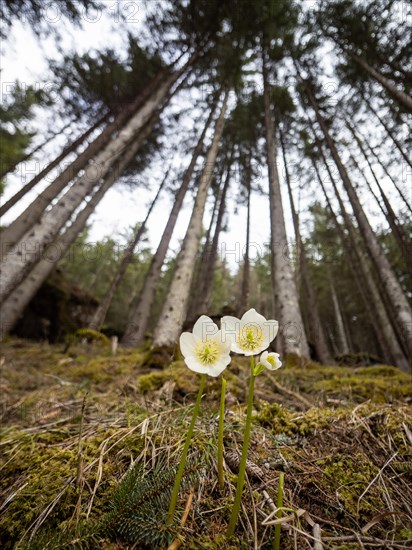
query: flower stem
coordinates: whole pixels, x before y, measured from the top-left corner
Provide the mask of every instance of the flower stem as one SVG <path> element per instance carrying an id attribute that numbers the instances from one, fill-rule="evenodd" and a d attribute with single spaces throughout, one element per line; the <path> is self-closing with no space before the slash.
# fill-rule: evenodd
<path id="1" fill-rule="evenodd" d="M 233 536 L 237 522 L 240 509 L 245 476 L 247 458 L 250 436 L 251 423 L 253 404 L 254 385 L 255 377 L 253 373 L 254 369 L 254 356 L 251 356 L 250 361 L 250 377 L 248 397 L 247 408 L 247 412 L 241 459 L 238 476 L 236 494 L 227 532 L 227 537 Z"/>
<path id="2" fill-rule="evenodd" d="M 223 444 L 224 426 L 225 405 L 226 383 L 227 385 L 226 379 L 222 377 L 221 392 L 220 409 L 219 416 L 218 439 L 218 477 L 220 490 L 223 491 L 224 487 L 224 479 L 223 460 L 224 448 Z"/>
<path id="3" fill-rule="evenodd" d="M 278 483 L 277 504 L 278 509 L 282 508 L 283 504 L 284 486 L 284 473 L 280 471 Z M 273 545 L 274 550 L 279 550 L 280 548 L 281 523 L 276 525 L 275 524 L 274 546 Z M 282 515 L 282 510 L 278 510 L 276 515 L 279 519 Z"/>
<path id="4" fill-rule="evenodd" d="M 199 412 L 201 400 L 205 385 L 207 375 L 203 374 L 201 378 L 199 389 L 190 425 L 187 434 L 185 443 L 180 461 L 178 470 L 173 489 L 171 500 L 169 507 L 166 523 L 169 524 L 172 522 L 175 510 L 182 478 L 185 466 L 187 456 L 192 436 L 195 423 Z"/>

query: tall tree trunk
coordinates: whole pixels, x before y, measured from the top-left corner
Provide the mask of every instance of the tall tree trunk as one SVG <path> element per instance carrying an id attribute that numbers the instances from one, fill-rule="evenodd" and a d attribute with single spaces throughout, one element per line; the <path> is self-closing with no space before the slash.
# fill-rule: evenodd
<path id="1" fill-rule="evenodd" d="M 343 354 L 348 354 L 350 351 L 346 335 L 341 309 L 332 278 L 330 277 L 330 287 L 335 318 L 336 326 L 338 334 L 340 345 L 339 351 Z"/>
<path id="2" fill-rule="evenodd" d="M 0 234 L 1 253 L 3 254 L 19 242 L 25 233 L 37 223 L 50 203 L 60 194 L 79 171 L 86 167 L 83 178 L 88 179 L 88 169 L 96 170 L 98 164 L 97 159 L 89 163 L 108 143 L 112 136 L 123 131 L 123 126 L 144 107 L 146 101 L 156 86 L 160 85 L 161 80 L 166 78 L 166 70 L 162 70 L 130 106 L 125 108 L 102 132 L 96 139 L 91 142 L 81 154 L 34 200 L 22 214 L 5 229 Z M 114 136 L 112 143 L 117 141 Z"/>
<path id="3" fill-rule="evenodd" d="M 216 125 L 212 143 L 208 152 L 196 197 L 192 214 L 183 244 L 177 260 L 176 268 L 170 288 L 155 331 L 153 345 L 157 346 L 172 345 L 177 342 L 183 324 L 186 317 L 188 301 L 194 267 L 202 229 L 202 221 L 209 187 L 211 182 L 216 159 L 223 130 L 228 99 L 228 90 L 224 95 L 222 107 Z"/>
<path id="4" fill-rule="evenodd" d="M 317 357 L 322 364 L 332 364 L 332 357 L 328 347 L 326 336 L 324 332 L 315 292 L 312 283 L 309 270 L 309 266 L 304 246 L 301 238 L 300 229 L 299 216 L 295 206 L 290 179 L 283 133 L 279 128 L 279 134 L 285 169 L 285 177 L 287 185 L 297 246 L 297 255 L 300 259 L 300 266 L 302 277 L 307 299 L 307 310 L 309 322 L 309 327 Z"/>
<path id="5" fill-rule="evenodd" d="M 347 172 L 341 160 L 328 128 L 320 112 L 318 105 L 310 87 L 304 82 L 307 96 L 310 103 L 315 112 L 318 123 L 323 133 L 348 195 L 362 234 L 372 259 L 373 259 L 377 272 L 387 295 L 388 301 L 392 304 L 399 328 L 399 332 L 403 334 L 403 339 L 410 355 L 412 356 L 412 312 L 404 293 L 375 235 L 363 210 L 361 204 Z"/>
<path id="6" fill-rule="evenodd" d="M 11 165 L 4 165 L 0 167 L 0 181 L 9 173 L 13 173 L 17 166 L 22 163 L 30 159 L 30 158 L 58 135 L 62 134 L 68 127 L 72 125 L 74 121 L 71 120 L 61 129 L 53 133 L 46 138 L 43 142 L 38 145 L 32 150 L 25 154 Z M 0 215 L 2 215 L 2 211 L 0 209 Z"/>
<path id="7" fill-rule="evenodd" d="M 227 172 L 221 195 L 215 229 L 211 246 L 206 258 L 206 263 L 201 268 L 205 275 L 202 285 L 198 287 L 199 302 L 199 306 L 196 314 L 206 314 L 210 301 L 213 287 L 213 283 L 218 249 L 219 239 L 223 224 L 223 219 L 226 207 L 226 199 L 230 181 L 231 173 L 231 158 L 228 164 Z"/>
<path id="8" fill-rule="evenodd" d="M 326 199 L 328 207 L 348 259 L 349 266 L 364 302 L 364 305 L 376 334 L 378 342 L 382 342 L 386 357 L 388 353 L 395 365 L 405 371 L 409 370 L 408 362 L 402 350 L 390 318 L 386 310 L 373 276 L 368 260 L 359 243 L 351 220 L 347 212 L 335 181 L 319 142 L 318 147 L 325 165 L 337 199 L 339 204 L 339 208 L 349 237 L 349 242 L 343 231 L 328 196 L 327 192 L 315 161 L 312 162 L 319 182 Z"/>
<path id="9" fill-rule="evenodd" d="M 161 269 L 163 265 L 177 220 L 186 194 L 190 184 L 195 166 L 202 150 L 206 134 L 213 119 L 217 104 L 218 96 L 216 96 L 209 115 L 192 155 L 191 161 L 183 177 L 182 184 L 178 191 L 169 217 L 156 252 L 153 257 L 135 307 L 130 316 L 122 340 L 122 344 L 126 346 L 136 346 L 143 341 L 149 319 L 156 288 L 161 276 Z"/>
<path id="10" fill-rule="evenodd" d="M 411 158 L 407 155 L 398 139 L 397 138 L 394 133 L 390 128 L 372 105 L 371 101 L 364 96 L 363 97 L 368 107 L 376 117 L 382 125 L 386 132 L 393 142 L 408 165 L 412 168 L 412 162 Z"/>
<path id="11" fill-rule="evenodd" d="M 89 129 L 80 136 L 74 141 L 63 149 L 62 153 L 59 155 L 42 170 L 5 203 L 0 206 L 0 217 L 9 210 L 38 183 L 52 171 L 65 158 L 71 153 L 75 151 L 92 133 L 104 123 L 108 116 L 109 115 L 104 115 Z"/>
<path id="12" fill-rule="evenodd" d="M 89 218 L 108 190 L 119 177 L 133 159 L 145 138 L 143 131 L 138 138 L 125 152 L 104 180 L 102 184 L 78 214 L 75 219 L 62 236 L 55 240 L 45 252 L 40 260 L 21 283 L 7 298 L 2 304 L 0 310 L 2 322 L 1 332 L 3 336 L 10 332 L 38 290 L 59 262 L 65 255 L 74 241 L 84 228 Z"/>
<path id="13" fill-rule="evenodd" d="M 343 47 L 343 50 L 371 77 L 380 84 L 381 84 L 386 91 L 401 105 L 408 111 L 412 112 L 412 98 L 407 94 L 395 86 L 395 84 L 389 80 L 378 71 L 367 63 L 365 59 L 351 51 L 350 49 Z"/>
<path id="14" fill-rule="evenodd" d="M 242 283 L 238 314 L 241 316 L 248 309 L 250 290 L 250 257 L 249 253 L 250 243 L 250 231 L 251 209 L 251 178 L 252 180 L 250 165 L 250 158 L 246 171 L 246 181 L 247 203 L 246 232 L 246 250 L 244 255 L 243 264 Z"/>
<path id="15" fill-rule="evenodd" d="M 412 208 L 411 203 L 405 196 L 402 190 L 394 180 L 390 174 L 388 169 L 382 161 L 380 157 L 376 152 L 375 149 L 366 142 L 367 147 L 383 170 L 385 174 L 392 183 L 396 189 L 410 213 L 412 214 Z"/>
<path id="16" fill-rule="evenodd" d="M 135 249 L 146 229 L 147 222 L 152 211 L 167 180 L 171 168 L 169 168 L 159 187 L 155 197 L 150 206 L 144 220 L 140 226 L 135 232 L 134 236 L 129 242 L 122 256 L 120 263 L 112 280 L 107 290 L 89 323 L 89 328 L 97 330 L 104 324 L 106 317 L 114 296 L 120 284 L 133 257 Z"/>
<path id="17" fill-rule="evenodd" d="M 262 55 L 263 65 L 264 99 L 267 159 L 269 174 L 269 190 L 271 237 L 271 252 L 273 289 L 275 297 L 276 312 L 280 327 L 280 343 L 283 353 L 296 353 L 305 357 L 309 357 L 309 350 L 299 304 L 297 291 L 290 259 L 287 254 L 288 246 L 283 211 L 280 185 L 276 162 L 275 125 L 270 96 L 270 89 L 266 64 L 265 54 Z"/>
<path id="18" fill-rule="evenodd" d="M 28 232 L 22 239 L 22 243 L 12 249 L 6 256 L 0 267 L 1 282 L 0 287 L 0 301 L 4 300 L 7 296 L 19 283 L 44 249 L 56 236 L 75 210 L 79 206 L 86 196 L 92 192 L 95 186 L 108 171 L 126 146 L 134 139 L 156 111 L 160 110 L 170 91 L 171 87 L 186 69 L 187 63 L 183 68 L 177 71 L 166 79 L 130 120 L 120 131 L 116 137 L 95 158 L 95 163 L 99 170 L 93 177 L 81 176 L 53 207 L 50 211 L 46 212 L 39 223 Z"/>
<path id="19" fill-rule="evenodd" d="M 367 186 L 374 197 L 381 211 L 387 220 L 393 236 L 401 253 L 407 269 L 412 276 L 412 252 L 410 239 L 406 234 L 395 213 L 386 195 L 383 190 L 375 173 L 367 157 L 365 157 L 373 177 L 379 189 L 382 201 L 379 199 L 366 176 L 359 165 L 355 158 L 351 155 L 352 162 L 361 174 Z"/>
<path id="20" fill-rule="evenodd" d="M 371 314 L 371 308 L 377 307 L 378 302 L 383 306 L 377 289 L 375 285 L 374 286 L 379 301 L 371 301 L 372 292 L 368 292 L 369 286 L 373 284 L 373 280 L 364 274 L 370 274 L 365 256 L 361 256 L 361 252 L 358 245 L 352 223 L 347 213 L 333 177 L 319 144 L 318 144 L 321 154 L 326 166 L 330 179 L 334 186 L 337 197 L 340 205 L 340 209 L 348 234 L 347 236 L 343 230 L 329 198 L 317 165 L 312 157 L 312 163 L 319 182 L 325 197 L 328 209 L 332 217 L 336 229 L 343 247 L 354 280 L 362 297 L 369 318 L 372 326 L 375 332 L 377 343 L 384 339 L 382 332 L 384 329 L 376 322 L 375 314 Z M 336 346 L 336 339 L 333 338 L 335 355 L 339 352 Z M 389 323 L 388 319 L 385 311 L 385 319 Z M 330 335 L 334 333 L 329 330 Z"/>
<path id="21" fill-rule="evenodd" d="M 384 208 L 379 200 L 378 202 L 380 207 L 389 224 L 395 239 L 401 252 L 407 268 L 412 277 L 412 243 L 410 238 L 406 233 L 391 205 L 383 189 L 371 163 L 363 143 L 352 125 L 347 120 L 347 125 L 359 147 L 367 163 L 371 173 L 378 188 L 384 205 Z M 374 194 L 370 185 L 365 176 L 364 177 L 372 192 Z"/>
<path id="22" fill-rule="evenodd" d="M 218 211 L 221 198 L 221 190 L 219 189 L 216 193 L 211 219 L 209 224 L 200 258 L 197 262 L 195 272 L 193 276 L 191 288 L 189 305 L 188 307 L 187 320 L 192 320 L 196 318 L 201 307 L 201 292 L 198 291 L 205 286 L 205 280 L 208 275 L 206 272 L 205 267 L 210 256 L 211 250 L 212 231 L 215 225 L 215 219 Z M 219 176 L 219 182 L 221 181 L 224 171 L 223 167 Z"/>

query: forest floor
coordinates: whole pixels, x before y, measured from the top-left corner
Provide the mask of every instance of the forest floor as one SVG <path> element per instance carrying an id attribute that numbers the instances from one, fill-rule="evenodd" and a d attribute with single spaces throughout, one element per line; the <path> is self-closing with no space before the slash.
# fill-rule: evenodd
<path id="1" fill-rule="evenodd" d="M 221 492 L 217 479 L 217 433 L 220 381 L 209 377 L 196 426 L 175 522 L 166 526 L 165 520 L 174 478 L 198 388 L 199 376 L 188 370 L 180 359 L 173 359 L 167 354 L 154 354 L 147 349 L 119 350 L 115 356 L 102 344 L 73 344 L 70 348 L 11 339 L 2 346 L 0 387 L 3 398 L 0 484 L 0 547 L 5 548 L 72 548 L 135 549 L 154 548 L 209 549 L 273 549 L 274 527 L 271 523 L 280 471 L 285 475 L 284 506 L 293 510 L 285 513 L 281 531 L 281 550 L 386 549 L 410 548 L 412 536 L 412 385 L 410 376 L 390 366 L 353 367 L 309 365 L 299 367 L 290 356 L 280 371 L 262 373 L 256 380 L 255 405 L 243 505 L 235 536 L 227 542 L 225 534 L 233 500 L 245 419 L 248 364 L 243 358 L 234 358 L 225 375 L 228 382 L 225 423 L 225 487 Z"/>

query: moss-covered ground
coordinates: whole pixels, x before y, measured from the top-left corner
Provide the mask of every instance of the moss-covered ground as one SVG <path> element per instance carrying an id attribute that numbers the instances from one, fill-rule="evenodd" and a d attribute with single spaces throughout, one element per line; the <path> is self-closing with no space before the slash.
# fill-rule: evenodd
<path id="1" fill-rule="evenodd" d="M 193 441 L 191 459 L 197 474 L 182 492 L 175 524 L 171 527 L 174 549 L 273 549 L 273 509 L 280 471 L 285 473 L 284 506 L 293 510 L 282 524 L 281 549 L 319 549 L 410 548 L 412 536 L 412 447 L 411 406 L 412 386 L 410 376 L 390 366 L 346 367 L 296 364 L 292 356 L 278 372 L 260 374 L 256 383 L 253 425 L 242 513 L 234 538 L 227 542 L 225 535 L 235 488 L 239 453 L 242 444 L 248 371 L 248 364 L 241 358 L 234 358 L 224 377 L 228 380 L 225 423 L 225 488 L 219 491 L 216 464 L 217 430 L 220 381 L 209 378 Z M 200 379 L 187 369 L 179 356 L 165 350 L 153 354 L 148 348 L 118 351 L 114 357 L 105 341 L 50 346 L 12 339 L 2 345 L 0 386 L 3 399 L 0 480 L 0 548 L 166 548 L 153 540 L 130 529 L 102 532 L 89 539 L 81 536 L 113 507 L 114 492 L 130 467 L 140 465 L 147 476 L 159 476 L 159 463 L 163 473 L 178 462 Z M 137 516 L 147 513 L 157 519 L 157 531 L 162 530 L 162 515 L 169 502 L 162 503 L 162 490 L 147 482 L 144 505 L 132 512 Z M 180 526 L 181 513 L 188 503 L 188 515 L 184 526 Z"/>

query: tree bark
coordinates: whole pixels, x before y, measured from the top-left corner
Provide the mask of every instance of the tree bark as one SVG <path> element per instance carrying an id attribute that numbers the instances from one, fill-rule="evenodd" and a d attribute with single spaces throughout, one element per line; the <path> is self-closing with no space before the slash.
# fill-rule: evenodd
<path id="1" fill-rule="evenodd" d="M 287 252 L 288 246 L 283 211 L 280 185 L 276 162 L 276 148 L 274 132 L 275 124 L 273 118 L 273 111 L 270 98 L 270 90 L 265 55 L 262 55 L 263 65 L 264 99 L 267 159 L 269 174 L 269 198 L 270 206 L 272 278 L 275 301 L 280 328 L 280 343 L 283 353 L 295 353 L 305 357 L 309 357 L 309 350 L 299 304 L 297 291 L 290 259 Z"/>
<path id="2" fill-rule="evenodd" d="M 411 113 L 412 111 L 412 99 L 409 95 L 404 92 L 400 90 L 389 80 L 385 77 L 379 72 L 368 64 L 363 58 L 354 53 L 350 51 L 346 50 L 350 57 L 361 67 L 375 80 L 382 85 L 391 96 L 398 101 L 398 103 Z"/>
<path id="3" fill-rule="evenodd" d="M 401 144 L 393 132 L 371 104 L 370 100 L 365 97 L 363 97 L 368 107 L 376 117 L 382 125 L 389 137 L 390 137 L 402 156 L 409 166 L 412 168 L 412 160 L 408 156 L 404 150 Z"/>
<path id="4" fill-rule="evenodd" d="M 331 277 L 330 279 L 330 287 L 335 318 L 336 326 L 338 331 L 339 343 L 340 343 L 339 352 L 342 354 L 348 354 L 350 350 L 347 339 L 343 320 L 341 311 L 338 299 L 335 288 Z"/>
<path id="5" fill-rule="evenodd" d="M 214 275 L 216 263 L 218 248 L 220 234 L 222 230 L 224 213 L 225 213 L 227 190 L 228 192 L 231 174 L 231 162 L 230 160 L 221 196 L 215 229 L 211 246 L 205 259 L 205 264 L 201 268 L 205 275 L 203 281 L 203 285 L 199 287 L 198 292 L 200 300 L 198 309 L 196 313 L 197 315 L 206 314 L 210 301 L 212 292 Z"/>
<path id="6" fill-rule="evenodd" d="M 383 162 L 381 160 L 379 156 L 375 151 L 374 148 L 367 143 L 368 148 L 386 175 L 390 180 L 396 189 L 398 193 L 402 199 L 405 205 L 411 214 L 412 214 L 412 207 L 410 201 L 409 202 L 400 188 L 394 180 L 390 174 L 387 168 Z"/>
<path id="7" fill-rule="evenodd" d="M 196 318 L 201 307 L 201 292 L 198 291 L 205 286 L 205 281 L 208 275 L 205 268 L 211 253 L 211 246 L 212 232 L 215 225 L 215 221 L 221 198 L 221 191 L 219 188 L 216 193 L 212 214 L 201 254 L 196 266 L 195 273 L 192 280 L 189 304 L 188 309 L 187 320 L 192 320 Z M 219 175 L 219 182 L 221 181 L 224 173 L 224 166 Z"/>
<path id="8" fill-rule="evenodd" d="M 155 197 L 149 208 L 146 216 L 140 227 L 136 230 L 134 235 L 128 244 L 122 256 L 120 263 L 112 280 L 107 290 L 89 323 L 89 328 L 96 330 L 100 328 L 105 322 L 106 316 L 116 292 L 120 284 L 133 257 L 135 249 L 146 229 L 147 222 L 153 209 L 156 204 L 160 194 L 164 187 L 171 169 L 169 168 L 159 187 Z"/>
<path id="9" fill-rule="evenodd" d="M 391 231 L 401 253 L 407 269 L 412 276 L 412 252 L 410 240 L 406 234 L 395 213 L 389 201 L 380 184 L 378 179 L 360 142 L 358 143 L 364 155 L 376 184 L 377 184 L 382 200 L 379 199 L 366 176 L 359 165 L 355 158 L 351 155 L 352 160 L 355 166 L 361 174 L 372 195 L 373 195 L 381 211 L 388 222 Z"/>
<path id="10" fill-rule="evenodd" d="M 8 297 L 3 303 L 0 310 L 2 322 L 1 331 L 3 337 L 11 331 L 38 290 L 59 262 L 68 252 L 72 244 L 83 229 L 91 215 L 108 190 L 119 177 L 133 159 L 145 138 L 143 131 L 139 137 L 125 152 L 104 180 L 102 184 L 79 213 L 64 234 L 53 242 L 49 249 L 56 254 L 50 258 L 47 249 L 40 260 L 21 283 Z"/>
<path id="11" fill-rule="evenodd" d="M 320 362 L 327 365 L 332 363 L 332 356 L 329 350 L 320 315 L 317 301 L 315 291 L 313 287 L 309 271 L 309 267 L 305 249 L 301 238 L 300 229 L 299 216 L 295 206 L 287 161 L 285 144 L 282 130 L 279 130 L 279 134 L 285 169 L 285 177 L 287 185 L 297 246 L 297 255 L 300 260 L 300 266 L 304 287 L 306 291 L 308 317 L 310 326 L 309 331 L 312 337 L 315 350 L 318 358 Z"/>
<path id="12" fill-rule="evenodd" d="M 29 229 L 35 226 L 52 200 L 56 198 L 75 177 L 77 173 L 85 167 L 86 169 L 84 179 L 88 177 L 87 172 L 89 168 L 96 168 L 96 161 L 92 164 L 87 165 L 91 159 L 103 149 L 108 143 L 113 134 L 120 133 L 131 117 L 135 115 L 139 108 L 144 108 L 145 102 L 155 86 L 160 85 L 161 80 L 166 78 L 166 69 L 162 71 L 154 78 L 152 83 L 138 96 L 134 102 L 117 116 L 102 132 L 93 142 L 88 145 L 83 152 L 43 191 L 39 195 L 18 218 L 14 221 L 5 229 L 0 233 L 0 243 L 2 255 L 18 243 Z M 116 136 L 112 140 L 116 142 Z"/>
<path id="13" fill-rule="evenodd" d="M 389 352 L 389 357 L 394 364 L 405 371 L 409 370 L 408 361 L 400 345 L 391 320 L 386 310 L 378 289 L 375 283 L 368 260 L 357 239 L 352 222 L 347 212 L 335 181 L 321 147 L 318 142 L 318 147 L 325 165 L 334 190 L 349 238 L 349 243 L 330 201 L 325 187 L 315 161 L 312 162 L 319 182 L 326 199 L 328 207 L 337 229 L 348 260 L 355 281 L 358 287 L 377 337 L 377 342 L 382 342 L 385 358 Z"/>
<path id="14" fill-rule="evenodd" d="M 195 166 L 202 150 L 206 134 L 213 119 L 217 104 L 218 97 L 216 96 L 209 115 L 192 155 L 191 161 L 183 177 L 182 184 L 178 191 L 169 217 L 157 250 L 153 257 L 135 308 L 129 318 L 126 329 L 121 342 L 124 346 L 136 346 L 142 342 L 147 328 L 151 309 L 157 285 L 161 276 L 161 269 L 163 265 L 177 220 L 186 194 L 189 187 Z"/>
<path id="15" fill-rule="evenodd" d="M 0 217 L 9 210 L 38 183 L 57 166 L 59 165 L 61 161 L 74 151 L 98 128 L 104 123 L 108 116 L 107 114 L 98 120 L 92 127 L 85 132 L 69 145 L 63 149 L 60 155 L 59 155 L 42 170 L 16 193 L 4 204 L 0 208 Z"/>
<path id="16" fill-rule="evenodd" d="M 238 313 L 240 317 L 248 308 L 250 289 L 250 258 L 249 254 L 250 242 L 250 230 L 251 208 L 251 179 L 250 158 L 249 160 L 249 165 L 246 169 L 247 210 L 246 227 L 246 250 L 244 255 L 242 281 L 241 294 Z"/>
<path id="17" fill-rule="evenodd" d="M 348 195 L 362 234 L 372 259 L 373 259 L 377 272 L 387 295 L 388 301 L 392 304 L 399 328 L 399 332 L 403 335 L 403 339 L 410 355 L 412 356 L 412 312 L 407 300 L 399 283 L 377 239 L 362 208 L 361 204 L 339 155 L 334 142 L 330 134 L 327 126 L 320 112 L 319 107 L 313 94 L 306 81 L 304 81 L 307 96 L 310 103 L 315 112 L 318 123 L 323 133 Z"/>
<path id="18" fill-rule="evenodd" d="M 116 159 L 135 137 L 150 118 L 163 104 L 172 86 L 186 69 L 188 65 L 187 63 L 183 68 L 177 71 L 166 79 L 163 83 L 119 132 L 115 139 L 110 142 L 95 158 L 95 165 L 100 169 L 91 178 L 86 174 L 79 177 L 73 185 L 49 211 L 45 213 L 40 222 L 23 236 L 22 242 L 11 250 L 0 265 L 1 282 L 0 287 L 0 301 L 4 300 L 7 296 L 19 283 L 42 252 L 45 246 L 53 240 L 75 210 L 112 166 Z"/>
<path id="19" fill-rule="evenodd" d="M 212 178 L 213 172 L 223 130 L 228 99 L 228 90 L 224 95 L 222 107 L 216 125 L 213 140 L 207 155 L 192 214 L 183 244 L 177 260 L 176 268 L 172 282 L 155 331 L 153 343 L 154 346 L 166 346 L 176 344 L 186 317 L 189 294 L 196 256 L 201 236 L 202 222 L 208 191 Z"/>
<path id="20" fill-rule="evenodd" d="M 71 120 L 61 129 L 53 133 L 49 136 L 41 143 L 32 150 L 25 154 L 13 164 L 9 166 L 5 166 L 0 172 L 0 180 L 4 178 L 8 173 L 13 173 L 17 166 L 22 163 L 29 159 L 51 141 L 58 135 L 62 134 L 68 127 L 72 125 L 74 121 Z M 2 215 L 2 211 L 0 209 L 0 215 Z"/>

